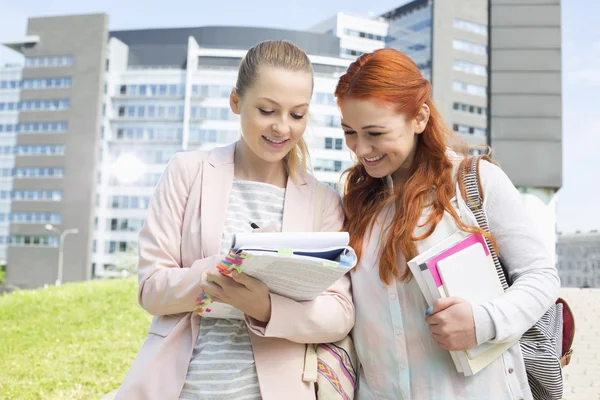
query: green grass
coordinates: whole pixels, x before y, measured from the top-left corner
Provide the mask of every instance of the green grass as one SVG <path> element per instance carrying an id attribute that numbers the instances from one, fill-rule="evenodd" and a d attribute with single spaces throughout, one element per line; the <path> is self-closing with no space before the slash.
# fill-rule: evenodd
<path id="1" fill-rule="evenodd" d="M 118 388 L 146 336 L 151 317 L 137 305 L 137 282 L 133 279 L 103 280 L 72 284 L 30 291 L 20 291 L 0 296 L 0 398 L 25 400 L 34 399 L 97 399 L 110 390 Z"/>

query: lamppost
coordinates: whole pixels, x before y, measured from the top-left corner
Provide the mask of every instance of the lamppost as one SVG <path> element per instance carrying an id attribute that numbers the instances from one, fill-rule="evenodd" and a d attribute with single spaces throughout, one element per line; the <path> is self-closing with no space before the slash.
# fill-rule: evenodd
<path id="1" fill-rule="evenodd" d="M 56 286 L 60 286 L 62 282 L 63 270 L 63 262 L 64 244 L 64 240 L 67 235 L 72 234 L 77 234 L 79 229 L 67 229 L 61 232 L 58 228 L 50 224 L 45 225 L 45 229 L 59 234 L 59 250 L 58 265 L 57 278 L 55 284 Z"/>

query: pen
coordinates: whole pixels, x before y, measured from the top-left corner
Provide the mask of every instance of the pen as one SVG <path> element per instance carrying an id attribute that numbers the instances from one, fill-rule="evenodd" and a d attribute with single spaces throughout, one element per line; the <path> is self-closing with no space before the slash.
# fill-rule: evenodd
<path id="1" fill-rule="evenodd" d="M 259 229 L 259 226 L 253 222 L 250 222 L 250 226 L 254 229 Z"/>

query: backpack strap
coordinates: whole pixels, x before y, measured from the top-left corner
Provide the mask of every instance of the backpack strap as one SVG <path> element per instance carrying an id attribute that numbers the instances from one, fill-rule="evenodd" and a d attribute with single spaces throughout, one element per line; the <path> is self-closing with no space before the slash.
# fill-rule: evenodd
<path id="1" fill-rule="evenodd" d="M 483 159 L 490 161 L 489 157 L 485 155 L 467 157 L 461 164 L 460 170 L 460 174 L 465 193 L 464 196 L 466 204 L 476 218 L 479 228 L 490 233 L 488 222 L 483 205 L 483 191 L 481 187 L 478 170 L 479 162 Z M 495 249 L 487 238 L 484 238 L 492 256 L 496 271 L 505 292 L 509 287 L 505 274 Z"/>
<path id="2" fill-rule="evenodd" d="M 480 155 L 466 158 L 461 164 L 460 169 L 460 174 L 462 179 L 459 183 L 460 189 L 468 207 L 474 214 L 481 229 L 489 232 L 489 227 L 483 206 L 483 193 L 481 186 L 478 172 L 479 162 L 483 159 L 491 161 L 487 155 Z M 562 305 L 562 315 L 563 323 L 561 328 L 563 345 L 558 356 L 561 367 L 564 367 L 570 363 L 573 352 L 572 345 L 575 333 L 575 320 L 572 312 L 569 306 L 564 299 L 560 298 L 555 302 Z M 487 238 L 486 241 L 492 255 L 496 270 L 505 292 L 508 288 L 506 276 L 495 250 Z"/>

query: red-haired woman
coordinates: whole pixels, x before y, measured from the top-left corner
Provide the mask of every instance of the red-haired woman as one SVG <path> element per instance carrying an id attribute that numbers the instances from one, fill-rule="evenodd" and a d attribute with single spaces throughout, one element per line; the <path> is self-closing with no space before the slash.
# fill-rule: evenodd
<path id="1" fill-rule="evenodd" d="M 467 151 L 447 128 L 431 97 L 431 85 L 407 56 L 393 49 L 382 49 L 359 57 L 340 79 L 335 94 L 340 107 L 347 145 L 357 157 L 357 162 L 347 173 L 344 201 L 346 216 L 345 229 L 351 234 L 351 244 L 360 256 L 360 263 L 351 274 L 356 312 L 354 338 L 362 367 L 357 399 L 514 399 L 531 398 L 521 350 L 518 343 L 476 375 L 467 377 L 457 372 L 448 351 L 464 351 L 486 342 L 514 342 L 539 319 L 558 298 L 560 283 L 553 261 L 527 214 L 518 192 L 500 168 L 486 161 L 480 163 L 479 171 L 491 236 L 512 284 L 507 292 L 489 303 L 474 305 L 458 298 L 443 298 L 429 308 L 406 262 L 459 230 L 482 233 L 457 188 L 457 170 Z"/>

